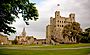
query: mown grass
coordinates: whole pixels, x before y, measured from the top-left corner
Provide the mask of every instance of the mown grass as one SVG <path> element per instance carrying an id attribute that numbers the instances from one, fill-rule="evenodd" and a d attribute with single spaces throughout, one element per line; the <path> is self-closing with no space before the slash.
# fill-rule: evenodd
<path id="1" fill-rule="evenodd" d="M 71 49 L 67 50 L 68 49 L 64 50 L 20 50 L 6 49 L 1 49 L 0 51 L 0 55 L 86 55 L 90 54 L 90 48 L 86 49 L 79 49 L 69 50 Z"/>
<path id="2" fill-rule="evenodd" d="M 84 43 L 83 45 L 81 42 L 80 44 L 59 44 L 59 45 L 3 45 L 3 46 L 0 46 L 0 47 L 30 47 L 30 48 L 32 47 L 33 48 L 33 47 L 35 48 L 35 47 L 38 47 L 38 48 L 76 48 L 76 47 L 90 47 L 90 43 Z M 30 47 L 30 46 L 32 46 Z"/>

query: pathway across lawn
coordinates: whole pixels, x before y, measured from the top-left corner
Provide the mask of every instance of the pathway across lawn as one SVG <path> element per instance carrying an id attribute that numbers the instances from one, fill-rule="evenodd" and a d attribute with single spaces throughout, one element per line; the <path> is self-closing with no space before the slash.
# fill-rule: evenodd
<path id="1" fill-rule="evenodd" d="M 79 49 L 83 49 L 90 48 L 90 47 L 83 47 L 71 48 L 44 48 L 32 47 L 34 48 L 30 47 L 0 47 L 0 49 L 11 49 L 15 50 L 13 49 L 18 50 L 70 50 Z"/>

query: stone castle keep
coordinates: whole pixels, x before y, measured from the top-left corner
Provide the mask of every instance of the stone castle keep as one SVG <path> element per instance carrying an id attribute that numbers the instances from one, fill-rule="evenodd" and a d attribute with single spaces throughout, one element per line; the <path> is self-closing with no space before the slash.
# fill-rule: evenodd
<path id="1" fill-rule="evenodd" d="M 50 18 L 50 24 L 46 26 L 46 34 L 47 42 L 46 40 L 47 44 L 55 44 L 55 42 L 54 40 L 58 40 L 56 42 L 60 42 L 58 43 L 65 42 L 71 42 L 66 38 L 67 39 L 63 39 L 62 34 L 63 29 L 65 25 L 75 22 L 75 14 L 73 13 L 69 14 L 69 17 L 63 17 L 60 15 L 60 11 L 56 11 L 55 14 L 55 18 L 51 17 Z M 75 41 L 74 40 L 74 42 L 75 42 Z"/>

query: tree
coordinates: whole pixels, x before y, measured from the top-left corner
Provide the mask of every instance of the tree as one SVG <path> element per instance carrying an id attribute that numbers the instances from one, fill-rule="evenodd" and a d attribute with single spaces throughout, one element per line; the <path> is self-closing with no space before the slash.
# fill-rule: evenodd
<path id="1" fill-rule="evenodd" d="M 14 29 L 16 28 L 9 25 L 13 24 L 14 20 L 15 22 L 15 17 L 18 17 L 19 18 L 18 14 L 20 14 L 21 12 L 23 19 L 27 25 L 29 25 L 28 21 L 31 20 L 37 20 L 38 18 L 38 12 L 35 6 L 35 3 L 30 3 L 30 1 L 28 0 L 0 0 L 0 32 L 4 32 L 2 33 L 10 35 L 10 33 L 15 33 L 15 30 Z"/>
<path id="2" fill-rule="evenodd" d="M 86 28 L 88 29 L 85 29 L 85 32 L 90 32 L 90 28 Z"/>
<path id="3" fill-rule="evenodd" d="M 80 24 L 76 22 L 73 22 L 73 23 L 68 24 L 64 27 L 63 31 L 62 31 L 63 38 L 66 38 L 67 37 L 70 41 L 73 41 L 73 39 L 74 39 L 74 42 L 76 40 L 78 43 L 80 39 L 80 34 L 82 32 L 82 29 L 80 28 Z M 74 38 L 72 39 L 72 38 Z"/>
<path id="4" fill-rule="evenodd" d="M 80 42 L 83 43 L 90 43 L 90 28 L 88 28 L 84 30 L 86 31 L 82 33 L 81 32 L 81 37 Z"/>
<path id="5" fill-rule="evenodd" d="M 88 39 L 88 43 L 90 43 L 90 28 L 85 29 L 85 32 L 89 34 L 88 35 L 87 37 L 88 37 L 87 41 Z"/>

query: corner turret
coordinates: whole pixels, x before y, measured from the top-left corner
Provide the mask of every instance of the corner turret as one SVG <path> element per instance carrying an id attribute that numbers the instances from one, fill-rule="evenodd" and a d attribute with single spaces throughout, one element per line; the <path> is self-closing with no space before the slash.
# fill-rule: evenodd
<path id="1" fill-rule="evenodd" d="M 75 13 L 71 13 L 69 16 L 69 17 L 73 23 L 74 21 L 75 23 Z"/>

